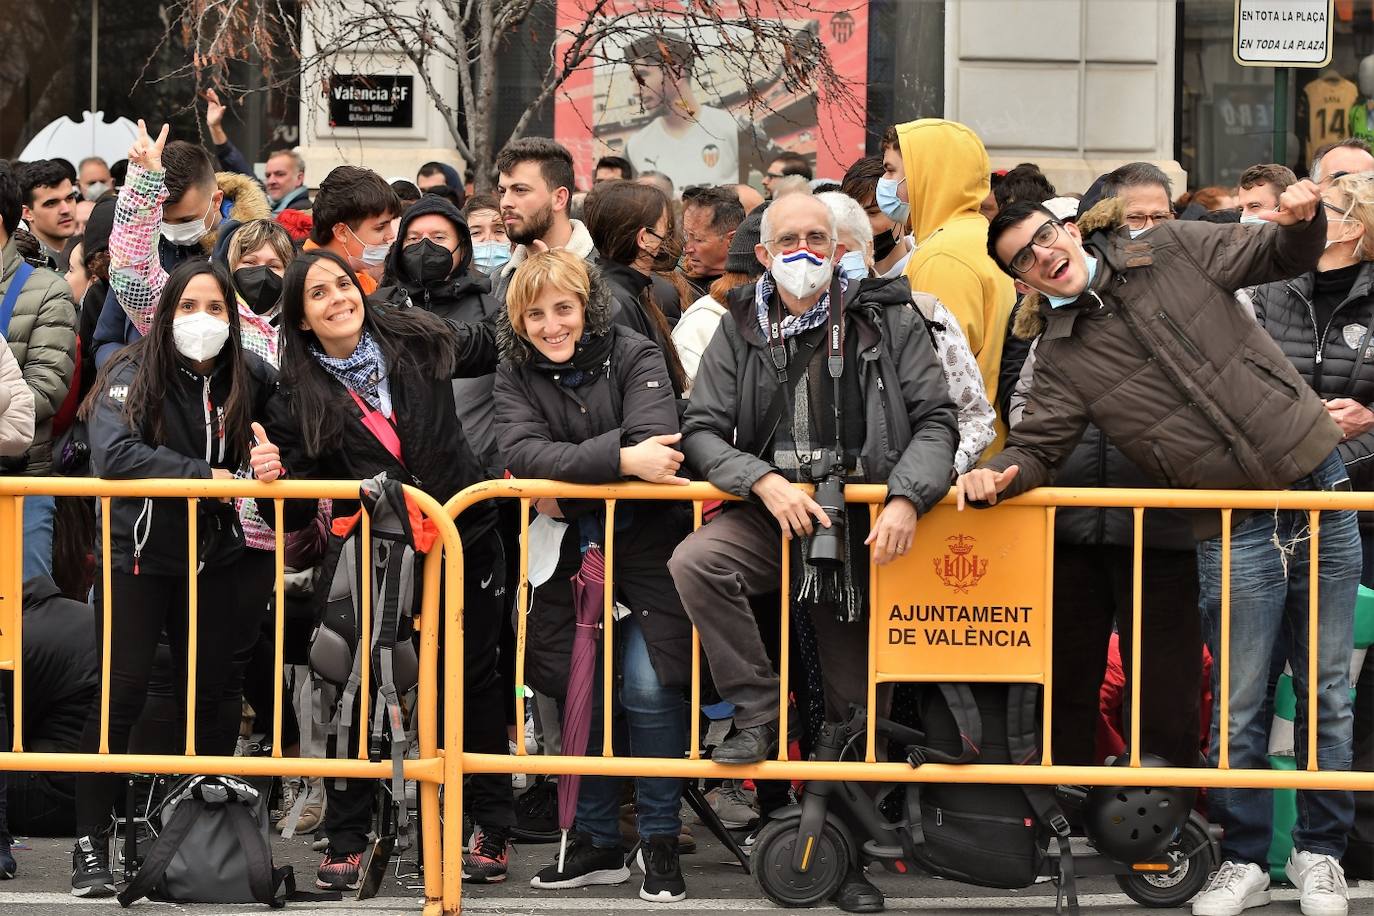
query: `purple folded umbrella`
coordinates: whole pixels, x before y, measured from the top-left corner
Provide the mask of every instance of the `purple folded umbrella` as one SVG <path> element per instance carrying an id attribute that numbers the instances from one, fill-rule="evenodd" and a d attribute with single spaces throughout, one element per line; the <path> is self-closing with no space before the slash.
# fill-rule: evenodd
<path id="1" fill-rule="evenodd" d="M 572 756 L 584 755 L 587 749 L 595 679 L 597 645 L 600 639 L 605 597 L 605 559 L 600 547 L 592 543 L 584 553 L 580 568 L 572 578 L 575 615 L 575 632 L 571 655 L 562 725 L 562 753 Z M 562 832 L 559 857 L 559 872 L 563 870 L 568 832 L 574 823 L 580 776 L 569 774 L 560 778 L 558 785 L 559 826 Z"/>

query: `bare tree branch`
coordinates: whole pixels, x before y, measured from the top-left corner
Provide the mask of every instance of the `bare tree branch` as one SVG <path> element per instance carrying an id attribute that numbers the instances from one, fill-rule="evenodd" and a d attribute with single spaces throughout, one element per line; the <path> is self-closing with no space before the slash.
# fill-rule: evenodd
<path id="1" fill-rule="evenodd" d="M 678 4 L 572 0 L 578 16 L 559 32 L 540 71 L 538 87 L 503 137 L 493 115 L 503 92 L 498 83 L 497 55 L 527 44 L 534 23 L 559 12 L 559 0 L 422 0 L 414 5 L 377 0 L 166 0 L 166 26 L 154 58 L 165 48 L 181 48 L 186 63 L 154 79 L 152 56 L 140 78 L 147 82 L 190 79 L 197 97 L 210 87 L 235 99 L 248 89 L 231 83 L 227 63 L 261 57 L 267 87 L 279 88 L 300 77 L 318 74 L 325 90 L 337 57 L 378 45 L 399 54 L 415 69 L 427 98 L 442 115 L 459 155 L 467 162 L 479 187 L 489 184 L 495 152 L 503 143 L 522 137 L 539 114 L 581 67 L 624 64 L 623 47 L 648 33 L 687 43 L 692 58 L 714 58 L 750 117 L 758 136 L 764 123 L 779 127 L 798 123 L 766 95 L 780 86 L 792 105 L 799 95 L 864 124 L 864 89 L 839 72 L 814 27 L 821 15 L 819 0 L 738 0 L 726 10 L 710 0 Z M 727 91 L 705 74 L 700 89 L 719 100 Z M 448 67 L 456 74 L 457 93 L 448 81 Z M 824 4 L 826 16 L 839 12 L 832 3 Z"/>

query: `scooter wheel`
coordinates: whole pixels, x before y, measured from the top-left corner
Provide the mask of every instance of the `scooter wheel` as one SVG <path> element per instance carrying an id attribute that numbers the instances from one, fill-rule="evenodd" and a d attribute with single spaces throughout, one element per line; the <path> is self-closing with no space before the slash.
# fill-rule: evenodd
<path id="1" fill-rule="evenodd" d="M 1189 820 L 1165 853 L 1191 850 L 1192 854 L 1169 873 L 1135 873 L 1117 876 L 1117 881 L 1122 890 L 1137 903 L 1151 908 L 1169 908 L 1181 906 L 1202 890 L 1215 864 L 1211 842 L 1204 828 Z"/>
<path id="2" fill-rule="evenodd" d="M 794 867 L 793 860 L 799 837 L 799 821 L 794 818 L 769 822 L 755 840 L 750 865 L 762 891 L 771 900 L 783 907 L 809 907 L 826 900 L 837 891 L 843 881 L 853 856 L 851 840 L 834 824 L 827 821 L 817 839 L 808 870 L 802 873 Z"/>

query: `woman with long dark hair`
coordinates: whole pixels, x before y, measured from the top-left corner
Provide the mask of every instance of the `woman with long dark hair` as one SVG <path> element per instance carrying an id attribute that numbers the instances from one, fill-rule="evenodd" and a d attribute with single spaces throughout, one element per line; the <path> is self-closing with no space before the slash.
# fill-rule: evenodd
<path id="1" fill-rule="evenodd" d="M 617 483 L 627 478 L 683 485 L 677 410 L 662 352 L 651 341 L 613 321 L 610 287 L 571 252 L 556 250 L 530 256 L 515 272 L 507 292 L 505 319 L 499 327 L 504 360 L 495 385 L 496 426 L 500 451 L 514 475 L 590 484 Z M 691 627 L 666 566 L 670 555 L 691 526 L 681 504 L 622 504 L 617 511 L 613 579 L 617 602 L 630 609 L 613 628 L 620 688 L 610 700 L 600 697 L 601 675 L 593 677 L 595 706 L 611 701 L 622 711 L 627 733 L 616 737 L 617 753 L 676 758 L 687 752 L 686 687 L 691 678 Z M 604 542 L 605 514 L 599 502 L 540 500 L 539 512 L 568 519 L 556 570 L 535 592 L 528 618 L 526 680 L 541 693 L 561 699 L 566 695 L 576 618 L 570 581 L 589 549 Z M 618 817 L 623 779 L 585 776 L 578 787 L 576 836 L 559 860 L 536 874 L 532 886 L 556 889 L 627 881 Z M 649 901 L 675 902 L 687 895 L 678 861 L 682 779 L 636 778 L 636 807 L 645 880 L 639 895 Z M 600 748 L 601 711 L 592 709 L 590 749 Z"/>
<path id="2" fill-rule="evenodd" d="M 281 397 L 274 401 L 251 463 L 259 479 L 365 479 L 381 474 L 419 488 L 442 502 L 485 476 L 457 417 L 451 379 L 489 374 L 495 369 L 497 355 L 493 332 L 486 324 L 451 323 L 423 310 L 379 308 L 368 302 L 350 265 L 332 252 L 321 249 L 302 253 L 285 273 L 281 310 Z M 505 584 L 500 540 L 492 535 L 497 513 L 485 502 L 458 516 L 457 526 L 464 545 L 465 749 L 502 755 L 508 752 L 502 691 L 496 668 Z M 374 783 L 350 779 L 342 789 L 328 779 L 324 829 L 330 843 L 316 881 L 320 888 L 343 890 L 359 886 L 361 855 L 367 842 Z M 464 861 L 464 879 L 477 882 L 504 881 L 513 811 L 510 778 L 501 774 L 471 777 L 464 806 L 478 826 Z M 287 501 L 285 526 L 289 531 L 304 527 L 315 517 L 314 503 Z M 336 517 L 354 511 L 335 502 Z M 264 515 L 272 511 L 271 500 L 262 500 Z"/>
<path id="3" fill-rule="evenodd" d="M 686 376 L 672 340 L 672 330 L 654 291 L 654 273 L 673 270 L 682 252 L 669 201 L 658 188 L 630 181 L 618 180 L 604 183 L 587 196 L 583 218 L 597 250 L 597 264 L 613 296 L 612 320 L 633 330 L 655 343 L 663 354 L 675 394 L 680 397 L 686 385 Z"/>
<path id="4" fill-rule="evenodd" d="M 247 460 L 252 443 L 252 422 L 263 415 L 276 387 L 275 372 L 258 357 L 243 351 L 232 282 L 223 269 L 204 260 L 177 266 L 163 286 L 146 336 L 111 358 L 83 405 L 94 471 L 104 478 L 232 478 Z M 111 612 L 109 750 L 125 753 L 131 728 L 142 710 L 154 654 L 164 629 L 183 684 L 188 655 L 187 504 L 184 499 L 115 498 L 101 524 L 110 526 Z M 197 671 L 195 703 L 196 749 L 201 754 L 232 755 L 236 737 L 217 714 L 232 660 L 223 647 L 240 640 L 238 564 L 244 547 L 243 531 L 232 504 L 206 498 L 197 507 Z M 121 780 L 106 774 L 82 774 L 77 781 L 78 839 L 73 854 L 72 893 L 78 896 L 103 896 L 115 893 L 103 838 Z M 91 709 L 82 740 L 83 752 L 97 752 L 100 741 L 100 700 Z M 98 634 L 103 630 L 103 590 L 97 589 L 95 620 Z"/>

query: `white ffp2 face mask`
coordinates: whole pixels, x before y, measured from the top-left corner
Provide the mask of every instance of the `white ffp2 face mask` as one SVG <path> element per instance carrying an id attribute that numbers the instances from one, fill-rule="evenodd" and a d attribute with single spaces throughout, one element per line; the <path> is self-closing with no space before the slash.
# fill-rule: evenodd
<path id="1" fill-rule="evenodd" d="M 780 253 L 772 258 L 770 271 L 779 288 L 797 298 L 806 298 L 829 283 L 833 272 L 832 258 L 822 256 L 805 247 L 793 251 Z"/>
<path id="2" fill-rule="evenodd" d="M 193 245 L 200 241 L 209 231 L 205 222 L 214 206 L 213 196 L 206 211 L 200 219 L 184 223 L 169 223 L 164 220 L 161 224 L 160 234 L 163 239 L 174 245 L 185 247 Z"/>
<path id="3" fill-rule="evenodd" d="M 173 322 L 173 337 L 176 348 L 181 355 L 194 362 L 199 362 L 213 358 L 220 353 L 228 339 L 230 333 L 228 323 L 205 312 L 198 312 L 176 317 Z"/>

